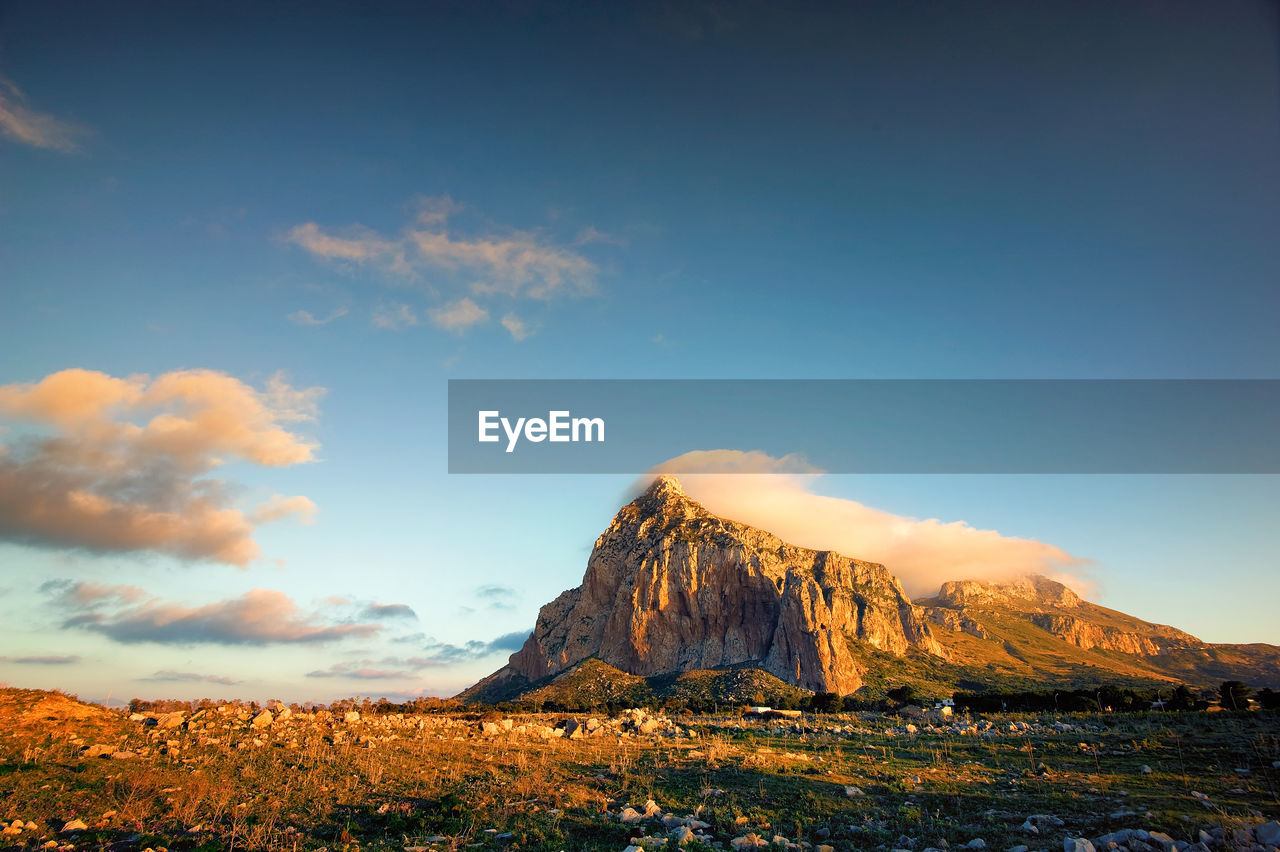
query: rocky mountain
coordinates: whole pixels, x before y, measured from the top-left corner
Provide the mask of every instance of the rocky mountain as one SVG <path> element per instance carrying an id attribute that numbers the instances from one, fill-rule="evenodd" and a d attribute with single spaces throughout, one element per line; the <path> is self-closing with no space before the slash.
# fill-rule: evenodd
<path id="1" fill-rule="evenodd" d="M 1210 644 L 1177 628 L 1147 621 L 1086 601 L 1062 584 L 1041 576 L 1031 576 L 1008 583 L 991 583 L 968 580 L 944 583 L 936 597 L 919 601 L 953 664 L 970 670 L 969 679 L 983 681 L 979 667 L 991 678 L 1046 683 L 1096 681 L 1167 683 L 1214 684 L 1226 679 L 1239 679 L 1262 686 L 1280 684 L 1280 647 L 1264 644 Z"/>
<path id="2" fill-rule="evenodd" d="M 957 687 L 1042 688 L 1047 684 L 1212 682 L 1227 675 L 1258 683 L 1280 685 L 1280 647 L 1209 645 L 1175 628 L 1154 624 L 1087 602 L 1060 583 L 1036 575 L 1002 585 L 968 580 L 945 583 L 936 597 L 914 603 L 885 566 L 823 551 L 795 547 L 762 530 L 716 516 L 688 497 L 674 477 L 660 476 L 643 494 L 621 509 L 594 545 L 582 583 L 541 608 L 534 632 L 507 665 L 461 695 L 472 700 L 498 700 L 537 691 L 606 672 L 615 693 L 640 694 L 669 677 L 702 671 L 756 669 L 795 688 L 846 695 L 867 687 L 872 693 L 907 682 L 941 693 Z"/>
<path id="3" fill-rule="evenodd" d="M 859 644 L 899 657 L 912 648 L 934 656 L 942 653 L 926 618 L 884 566 L 838 555 L 795 547 L 762 530 L 714 516 L 684 493 L 675 477 L 662 476 L 620 512 L 596 542 L 582 583 L 542 608 L 533 634 L 508 665 L 509 673 L 531 682 L 554 675 L 592 657 L 631 674 L 645 676 L 751 663 L 786 682 L 809 690 L 852 693 L 863 685 L 863 669 L 852 649 Z"/>

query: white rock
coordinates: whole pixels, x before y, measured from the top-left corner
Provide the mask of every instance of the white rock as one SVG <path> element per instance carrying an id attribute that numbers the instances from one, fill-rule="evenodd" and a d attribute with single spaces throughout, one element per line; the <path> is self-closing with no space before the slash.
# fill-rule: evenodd
<path id="1" fill-rule="evenodd" d="M 688 826 L 680 825 L 674 828 L 670 833 L 670 837 L 678 846 L 690 842 L 694 839 L 694 832 Z"/>
<path id="2" fill-rule="evenodd" d="M 638 823 L 644 820 L 644 816 L 631 807 L 626 807 L 619 813 L 619 821 L 623 823 L 630 824 Z"/>
<path id="3" fill-rule="evenodd" d="M 84 831 L 88 829 L 87 823 L 80 819 L 74 819 L 65 823 L 61 831 L 64 833 L 75 831 Z"/>
<path id="4" fill-rule="evenodd" d="M 849 785 L 844 787 L 844 791 L 847 798 L 858 798 L 863 797 L 866 795 L 864 791 L 858 787 Z"/>
<path id="5" fill-rule="evenodd" d="M 1064 852 L 1095 852 L 1095 847 L 1088 839 L 1076 837 L 1068 837 L 1064 839 Z"/>

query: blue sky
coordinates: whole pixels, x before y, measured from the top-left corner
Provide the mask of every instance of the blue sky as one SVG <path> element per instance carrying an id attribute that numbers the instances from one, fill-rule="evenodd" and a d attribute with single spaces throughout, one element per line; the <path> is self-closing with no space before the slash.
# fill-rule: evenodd
<path id="1" fill-rule="evenodd" d="M 510 635 L 531 628 L 538 606 L 579 581 L 590 547 L 632 485 L 629 477 L 449 477 L 444 470 L 447 378 L 1107 378 L 1278 377 L 1280 149 L 1275 8 L 1258 4 L 816 4 L 799 9 L 766 4 L 438 5 L 52 4 L 8 5 L 0 13 L 0 384 L 17 387 L 71 368 L 149 380 L 131 387 L 159 406 L 180 404 L 147 382 L 178 371 L 213 370 L 240 383 L 218 399 L 262 402 L 276 373 L 294 389 L 320 388 L 303 418 L 281 424 L 310 457 L 264 465 L 266 425 L 234 447 L 208 429 L 198 450 L 165 456 L 165 506 L 204 478 L 226 482 L 217 506 L 242 512 L 261 555 L 239 565 L 155 543 L 130 549 L 6 522 L 0 550 L 0 679 L 102 697 L 165 694 L 308 698 L 453 692 L 501 664 Z M 1087 561 L 1100 602 L 1219 641 L 1280 641 L 1271 613 L 1280 491 L 1273 477 L 830 477 L 814 488 L 904 516 L 957 521 L 1051 544 Z M 208 632 L 153 631 L 147 641 L 124 641 L 129 618 L 159 606 Z M 26 433 L 71 428 L 66 421 L 9 418 L 4 444 L 33 471 Z M 276 495 L 308 498 L 315 508 L 259 524 L 252 513 Z M 271 614 L 277 628 L 236 632 L 248 611 Z M 259 588 L 282 598 L 242 598 Z"/>

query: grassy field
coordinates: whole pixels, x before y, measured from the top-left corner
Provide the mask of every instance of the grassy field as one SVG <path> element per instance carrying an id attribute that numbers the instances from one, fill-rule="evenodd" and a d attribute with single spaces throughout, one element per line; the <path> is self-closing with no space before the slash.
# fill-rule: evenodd
<path id="1" fill-rule="evenodd" d="M 990 716 L 906 727 L 906 720 L 873 714 L 806 717 L 798 722 L 745 721 L 734 716 L 602 719 L 598 730 L 579 739 L 554 735 L 554 726 L 579 716 L 516 717 L 510 723 L 463 714 L 351 718 L 300 713 L 266 723 L 235 707 L 213 708 L 198 714 L 139 721 L 49 692 L 0 691 L 0 816 L 8 826 L 0 846 L 58 849 L 415 849 L 622 850 L 642 837 L 666 839 L 678 817 L 699 820 L 686 849 L 729 848 L 735 840 L 753 835 L 777 847 L 852 849 L 958 847 L 981 837 L 987 849 L 1061 849 L 1064 836 L 1094 837 L 1117 829 L 1137 827 L 1194 843 L 1201 830 L 1230 832 L 1280 815 L 1280 717 L 1273 713 L 1044 716 Z M 618 821 L 627 804 L 642 812 L 650 799 L 662 813 L 632 825 Z M 85 828 L 62 831 L 74 819 Z"/>

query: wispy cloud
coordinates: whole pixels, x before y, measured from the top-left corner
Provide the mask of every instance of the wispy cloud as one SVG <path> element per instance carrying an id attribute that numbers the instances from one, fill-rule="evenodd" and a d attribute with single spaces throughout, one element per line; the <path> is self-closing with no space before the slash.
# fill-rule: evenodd
<path id="1" fill-rule="evenodd" d="M 523 320 L 513 313 L 508 313 L 502 317 L 501 322 L 502 326 L 509 332 L 513 340 L 518 342 L 526 339 L 532 335 L 533 331 L 529 325 Z"/>
<path id="2" fill-rule="evenodd" d="M 434 325 L 448 331 L 462 333 L 474 326 L 488 321 L 489 313 L 486 309 L 482 308 L 470 298 L 464 297 L 439 308 L 431 310 L 429 314 Z"/>
<path id="3" fill-rule="evenodd" d="M 851 500 L 813 493 L 821 472 L 797 454 L 778 458 L 757 451 L 716 450 L 688 453 L 658 466 L 654 471 L 678 474 L 685 491 L 715 514 L 764 529 L 794 545 L 820 550 L 833 550 L 850 557 L 882 563 L 898 577 L 910 595 L 935 594 L 943 581 L 960 579 L 1009 580 L 1031 573 L 1047 574 L 1079 587 L 1083 581 L 1078 572 L 1088 563 L 1050 544 L 973 527 L 963 520 L 920 519 L 895 514 Z"/>
<path id="4" fill-rule="evenodd" d="M 133 587 L 98 586 L 88 591 L 81 583 L 47 584 L 43 587 L 51 596 L 51 602 L 63 615 L 62 628 L 93 631 L 121 643 L 151 643 L 185 645 L 203 644 L 226 645 L 320 644 L 350 638 L 367 638 L 377 634 L 382 628 L 376 624 L 336 623 L 313 612 L 305 612 L 283 592 L 267 589 L 253 589 L 238 597 L 199 606 L 190 606 L 150 597 L 140 601 L 120 590 Z"/>
<path id="5" fill-rule="evenodd" d="M 9 138 L 21 143 L 39 148 L 71 153 L 79 149 L 78 140 L 86 134 L 86 130 L 80 126 L 30 108 L 23 93 L 14 83 L 0 77 L 0 131 Z"/>
<path id="6" fill-rule="evenodd" d="M 607 244 L 621 246 L 626 245 L 626 240 L 606 233 L 599 230 L 593 226 L 589 225 L 580 230 L 574 241 L 574 245 Z"/>
<path id="7" fill-rule="evenodd" d="M 480 659 L 501 653 L 512 653 L 520 649 L 530 634 L 530 629 L 504 634 L 488 641 L 471 640 L 460 645 L 451 643 L 429 642 L 424 645 L 423 655 L 408 659 L 419 667 L 456 664 Z"/>
<path id="8" fill-rule="evenodd" d="M 597 287 L 598 266 L 580 250 L 591 244 L 620 244 L 618 240 L 591 227 L 583 229 L 571 244 L 558 243 L 540 232 L 497 227 L 483 222 L 478 227 L 463 229 L 456 224 L 457 215 L 466 208 L 446 196 L 418 199 L 416 215 L 399 231 L 387 233 L 360 225 L 325 227 L 316 222 L 304 222 L 289 229 L 284 238 L 319 259 L 341 266 L 369 267 L 387 276 L 389 283 L 399 286 L 427 280 L 431 294 L 452 289 L 454 300 L 427 310 L 433 324 L 450 331 L 461 331 L 488 320 L 490 309 L 476 300 L 513 299 L 545 300 L 593 293 Z M 416 313 L 406 306 L 384 306 L 375 311 L 375 325 L 386 328 L 403 328 L 420 324 Z M 517 341 L 528 335 L 528 327 L 513 315 L 502 323 Z M 321 322 L 305 312 L 297 312 L 295 321 L 310 324 Z"/>
<path id="9" fill-rule="evenodd" d="M 391 304 L 381 304 L 375 307 L 372 313 L 371 322 L 375 327 L 390 330 L 398 330 L 419 325 L 420 321 L 414 310 L 404 303 L 395 303 Z"/>
<path id="10" fill-rule="evenodd" d="M 147 682 L 204 682 L 214 684 L 231 686 L 240 684 L 242 681 L 218 675 L 176 671 L 172 670 L 160 670 L 149 676 L 138 679 Z"/>
<path id="11" fill-rule="evenodd" d="M 401 619 L 409 619 L 416 620 L 418 617 L 415 611 L 408 605 L 399 603 L 372 603 L 365 606 L 361 611 L 360 618 L 372 620 Z"/>
<path id="12" fill-rule="evenodd" d="M 152 551 L 189 559 L 213 560 L 244 567 L 260 554 L 252 535 L 255 525 L 294 515 L 307 519 L 315 508 L 308 498 L 276 496 L 269 503 L 247 512 L 231 506 L 229 484 L 205 476 L 228 460 L 240 460 L 271 468 L 313 461 L 317 445 L 291 429 L 291 424 L 314 419 L 322 388 L 295 389 L 277 374 L 260 390 L 224 373 L 208 370 L 181 370 L 151 378 L 141 375 L 118 378 L 93 370 L 71 369 L 49 375 L 37 383 L 0 385 L 0 416 L 27 421 L 43 431 L 23 435 L 9 446 L 0 446 L 0 540 L 50 547 L 74 548 L 102 552 Z"/>
<path id="13" fill-rule="evenodd" d="M 255 524 L 261 524 L 277 521 L 287 517 L 293 517 L 303 524 L 313 524 L 317 508 L 315 502 L 304 496 L 296 496 L 288 497 L 278 494 L 274 494 L 269 501 L 253 509 L 249 516 Z"/>
<path id="14" fill-rule="evenodd" d="M 318 318 L 308 311 L 303 309 L 294 312 L 288 315 L 287 319 L 299 325 L 310 326 L 319 326 L 328 324 L 348 314 L 348 309 L 344 307 L 340 307 L 331 312 L 330 314 L 322 318 Z"/>
<path id="15" fill-rule="evenodd" d="M 46 655 L 40 656 L 0 657 L 0 662 L 6 662 L 25 665 L 67 665 L 79 662 L 82 658 L 77 655 Z"/>
<path id="16" fill-rule="evenodd" d="M 478 587 L 475 593 L 477 597 L 483 600 L 490 609 L 498 609 L 507 610 L 514 609 L 516 602 L 519 598 L 518 591 L 510 587 L 494 584 L 486 584 Z"/>
<path id="17" fill-rule="evenodd" d="M 414 676 L 414 671 L 398 669 L 377 668 L 366 663 L 335 663 L 327 668 L 314 670 L 306 673 L 307 678 L 338 678 L 356 680 L 395 680 L 408 678 Z"/>

